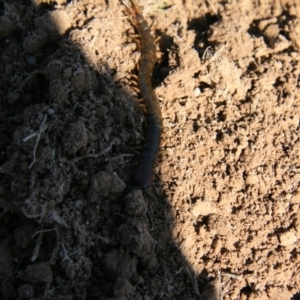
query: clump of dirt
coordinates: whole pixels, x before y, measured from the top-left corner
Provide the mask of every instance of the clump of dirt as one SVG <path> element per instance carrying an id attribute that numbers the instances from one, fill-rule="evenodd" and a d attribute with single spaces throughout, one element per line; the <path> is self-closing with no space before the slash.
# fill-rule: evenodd
<path id="1" fill-rule="evenodd" d="M 6 299 L 225 299 L 299 299 L 300 291 L 298 271 L 300 264 L 299 174 L 300 78 L 299 42 L 300 6 L 296 1 L 242 1 L 235 3 L 220 1 L 140 1 L 146 19 L 152 27 L 154 36 L 161 39 L 157 44 L 160 59 L 154 77 L 154 84 L 161 103 L 164 130 L 152 188 L 146 192 L 134 186 L 132 180 L 139 158 L 136 148 L 143 144 L 144 126 L 143 108 L 139 103 L 139 92 L 132 79 L 137 67 L 139 52 L 130 18 L 123 13 L 124 7 L 120 1 L 63 1 L 14 0 L 9 2 L 0 1 L 0 97 L 1 101 L 0 140 L 0 260 L 1 298 Z"/>

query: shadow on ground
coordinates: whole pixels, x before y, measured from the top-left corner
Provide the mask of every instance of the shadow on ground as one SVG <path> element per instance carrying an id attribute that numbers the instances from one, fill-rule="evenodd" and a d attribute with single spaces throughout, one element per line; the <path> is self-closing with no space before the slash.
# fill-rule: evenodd
<path id="1" fill-rule="evenodd" d="M 153 190 L 145 193 L 131 186 L 138 159 L 133 147 L 142 143 L 144 121 L 137 100 L 126 86 L 130 84 L 128 69 L 134 69 L 136 58 L 132 43 L 126 44 L 126 35 L 119 30 L 115 42 L 116 49 L 111 46 L 112 26 L 108 9 L 102 1 L 95 3 L 93 14 L 88 18 L 87 3 L 69 5 L 67 12 L 46 3 L 36 7 L 28 1 L 13 1 L 9 3 L 1 3 L 1 138 L 0 146 L 1 174 L 0 261 L 1 299 L 27 299 L 31 298 L 58 299 L 197 299 L 208 281 L 205 272 L 201 276 L 195 275 L 172 240 L 172 211 L 157 181 Z M 120 60 L 107 53 L 119 51 L 127 56 Z M 130 60 L 124 71 L 119 65 Z M 116 18 L 123 17 L 121 11 Z"/>

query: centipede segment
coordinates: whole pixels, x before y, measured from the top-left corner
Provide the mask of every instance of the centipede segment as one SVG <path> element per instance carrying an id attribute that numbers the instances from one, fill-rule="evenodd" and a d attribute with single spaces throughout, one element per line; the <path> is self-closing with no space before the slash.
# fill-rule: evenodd
<path id="1" fill-rule="evenodd" d="M 158 99 L 153 89 L 152 80 L 153 71 L 156 60 L 156 49 L 154 41 L 147 23 L 143 16 L 140 8 L 135 0 L 130 0 L 129 2 L 121 1 L 126 7 L 127 12 L 132 16 L 134 25 L 140 36 L 141 50 L 141 54 L 139 64 L 138 80 L 140 91 L 146 107 L 146 114 L 147 128 L 145 140 L 141 156 L 141 159 L 135 175 L 135 183 L 143 188 L 147 188 L 152 184 L 153 176 L 153 167 L 159 149 L 162 127 L 162 117 Z"/>

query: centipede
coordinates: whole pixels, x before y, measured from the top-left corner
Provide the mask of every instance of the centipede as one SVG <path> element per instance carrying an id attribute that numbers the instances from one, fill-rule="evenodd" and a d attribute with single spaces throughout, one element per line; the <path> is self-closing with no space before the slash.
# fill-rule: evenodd
<path id="1" fill-rule="evenodd" d="M 152 185 L 154 175 L 153 174 L 154 164 L 159 150 L 162 130 L 162 116 L 158 98 L 155 93 L 152 82 L 152 79 L 154 68 L 156 61 L 156 46 L 148 24 L 143 15 L 140 7 L 135 0 L 129 0 L 129 2 L 121 0 L 125 7 L 127 12 L 132 18 L 132 22 L 139 35 L 140 43 L 140 54 L 138 76 L 138 84 L 140 91 L 146 110 L 146 120 L 147 128 L 141 156 L 134 179 L 135 183 L 139 186 L 146 189 Z"/>

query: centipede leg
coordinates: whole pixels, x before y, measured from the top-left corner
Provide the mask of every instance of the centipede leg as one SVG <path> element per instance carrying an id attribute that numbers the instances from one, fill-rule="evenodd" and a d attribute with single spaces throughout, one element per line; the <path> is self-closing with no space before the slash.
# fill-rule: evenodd
<path id="1" fill-rule="evenodd" d="M 125 6 L 128 13 L 133 17 L 134 25 L 138 32 L 140 37 L 141 47 L 141 52 L 139 74 L 138 78 L 140 91 L 144 101 L 146 109 L 147 130 L 143 149 L 140 162 L 135 177 L 135 182 L 143 188 L 147 188 L 152 184 L 153 178 L 153 166 L 159 149 L 162 127 L 162 118 L 160 108 L 159 101 L 153 89 L 152 82 L 152 77 L 155 61 L 156 63 L 156 50 L 155 43 L 147 23 L 143 16 L 140 8 L 135 0 L 129 0 L 129 2 L 122 0 L 122 2 Z"/>

